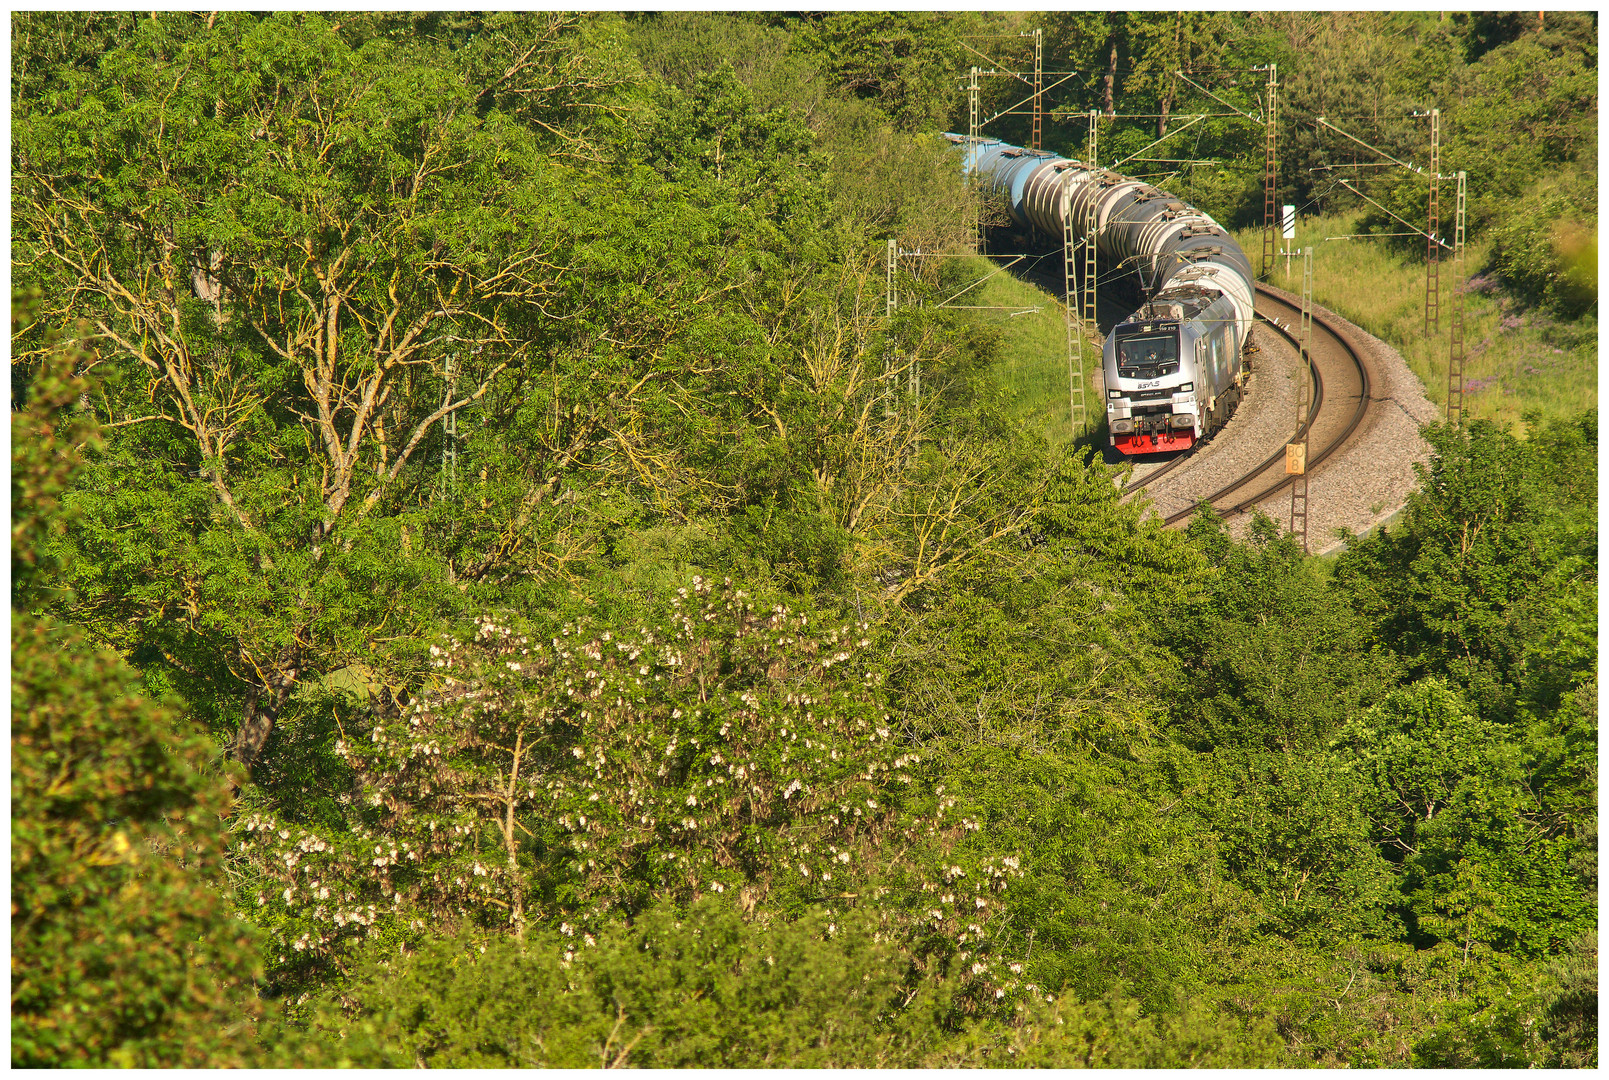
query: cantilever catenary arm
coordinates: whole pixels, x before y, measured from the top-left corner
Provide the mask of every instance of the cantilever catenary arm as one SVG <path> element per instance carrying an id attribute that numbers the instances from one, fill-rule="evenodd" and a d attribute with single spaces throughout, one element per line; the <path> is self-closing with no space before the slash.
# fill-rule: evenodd
<path id="1" fill-rule="evenodd" d="M 1115 169 L 1165 141 L 1181 133 L 1200 121 L 1205 119 L 1205 113 L 1194 116 L 1188 121 L 1167 134 L 1151 143 L 1125 158 L 1113 163 L 1108 168 Z"/>

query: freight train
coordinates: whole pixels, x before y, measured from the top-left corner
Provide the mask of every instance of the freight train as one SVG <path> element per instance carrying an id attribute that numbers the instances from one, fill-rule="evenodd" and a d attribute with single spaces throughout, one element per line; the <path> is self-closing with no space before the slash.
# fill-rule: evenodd
<path id="1" fill-rule="evenodd" d="M 1117 324 L 1103 345 L 1109 444 L 1126 455 L 1188 449 L 1223 427 L 1243 393 L 1247 374 L 1242 356 L 1254 318 L 1254 277 L 1248 259 L 1233 238 L 1207 214 L 1144 182 L 1057 155 L 951 133 L 946 136 L 965 150 L 964 169 L 987 190 L 1004 196 L 1017 225 L 1060 242 L 1069 221 L 1074 244 L 1088 241 L 1086 223 L 1092 221 L 1097 254 L 1107 276 L 1133 274 L 1144 300 Z"/>

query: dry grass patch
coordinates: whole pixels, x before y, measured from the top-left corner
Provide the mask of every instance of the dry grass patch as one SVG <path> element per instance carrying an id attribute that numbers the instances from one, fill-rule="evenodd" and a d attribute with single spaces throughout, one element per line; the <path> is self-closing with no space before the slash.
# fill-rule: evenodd
<path id="1" fill-rule="evenodd" d="M 1520 418 L 1528 411 L 1539 410 L 1545 419 L 1597 407 L 1597 323 L 1594 317 L 1563 323 L 1538 310 L 1523 311 L 1487 277 L 1474 276 L 1464 294 L 1465 414 L 1511 425 L 1522 436 L 1527 426 Z M 1399 350 L 1426 388 L 1430 400 L 1444 406 L 1447 395 L 1449 340 L 1455 284 L 1451 260 L 1441 262 L 1440 331 L 1427 339 L 1425 332 L 1426 271 L 1422 254 L 1404 256 L 1390 250 L 1382 240 L 1332 239 L 1357 232 L 1353 217 L 1316 217 L 1298 220 L 1295 248 L 1314 248 L 1314 295 L 1316 303 L 1335 311 Z M 1289 276 L 1280 257 L 1270 282 L 1298 293 L 1301 288 L 1301 262 L 1293 258 Z M 1466 256 L 1466 270 L 1473 275 L 1487 260 L 1486 245 L 1472 241 Z M 1243 230 L 1236 236 L 1255 262 L 1261 249 L 1261 230 Z"/>

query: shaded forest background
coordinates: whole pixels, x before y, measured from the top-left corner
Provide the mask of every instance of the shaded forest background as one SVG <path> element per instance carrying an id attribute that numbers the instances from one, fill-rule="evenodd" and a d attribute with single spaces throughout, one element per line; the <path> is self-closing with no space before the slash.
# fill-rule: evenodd
<path id="1" fill-rule="evenodd" d="M 1044 27 L 1047 68 L 1085 73 L 1061 91 L 1045 143 L 1076 156 L 1091 107 L 1118 114 L 1102 137 L 1119 158 L 1213 105 L 1189 81 L 1254 112 L 1264 63 L 1283 73 L 1283 190 L 1327 213 L 1363 206 L 1316 167 L 1348 160 L 1309 121 L 1345 116 L 1391 154 L 1420 160 L 1416 110 L 1442 108 L 1444 171 L 1470 172 L 1472 221 L 1506 301 L 1591 332 L 1595 318 L 1597 17 L 1585 14 L 1197 13 L 706 15 L 14 14 L 12 21 L 12 1052 L 14 1065 L 1254 1065 L 1579 1066 L 1596 1065 L 1597 412 L 1425 431 L 1435 452 L 1398 524 L 1315 561 L 1265 518 L 1240 543 L 1206 510 L 1182 533 L 1145 521 L 1086 442 L 1052 441 L 1018 415 L 995 370 L 1010 324 L 939 304 L 960 286 L 942 259 L 900 276 L 901 307 L 886 314 L 883 245 L 962 252 L 977 212 L 940 130 L 965 130 L 965 44 Z M 1233 226 L 1261 219 L 1262 128 L 1224 117 L 1194 122 L 1188 166 L 1158 180 Z M 1392 233 L 1424 196 L 1410 181 L 1373 187 L 1365 229 Z M 990 133 L 1026 142 L 1020 116 Z M 989 82 L 989 113 L 1016 100 Z"/>

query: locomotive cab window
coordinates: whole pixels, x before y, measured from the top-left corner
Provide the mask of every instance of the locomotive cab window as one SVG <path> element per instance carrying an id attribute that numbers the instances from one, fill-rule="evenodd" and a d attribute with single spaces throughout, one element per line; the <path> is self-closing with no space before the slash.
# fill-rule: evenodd
<path id="1" fill-rule="evenodd" d="M 1119 376 L 1126 378 L 1150 379 L 1177 372 L 1179 368 L 1178 355 L 1178 340 L 1176 336 L 1155 335 L 1124 338 L 1117 341 Z"/>

